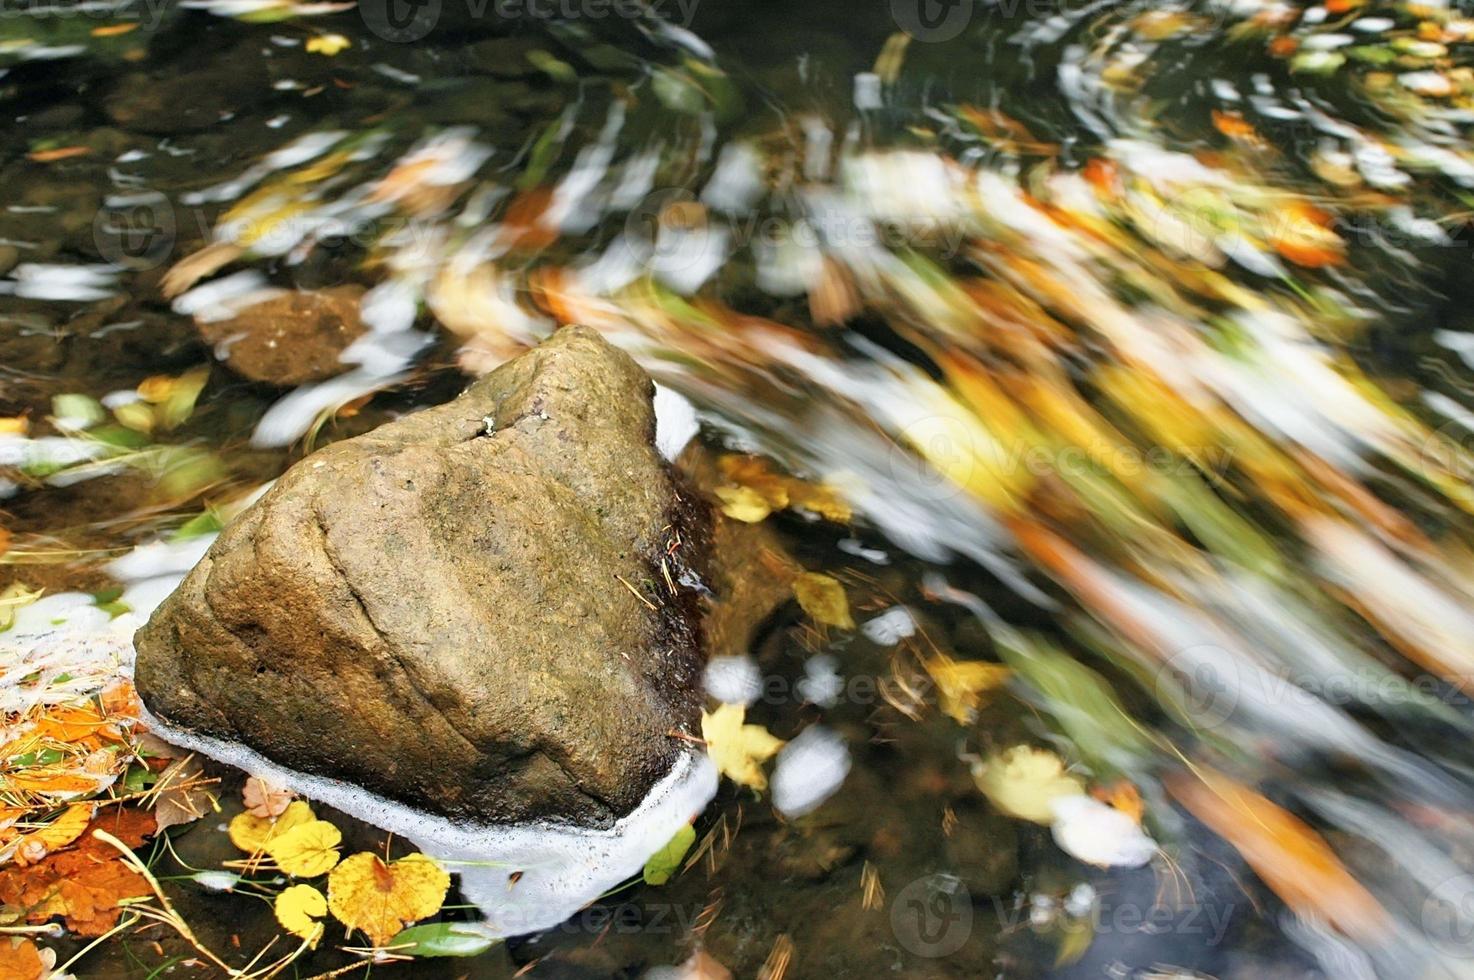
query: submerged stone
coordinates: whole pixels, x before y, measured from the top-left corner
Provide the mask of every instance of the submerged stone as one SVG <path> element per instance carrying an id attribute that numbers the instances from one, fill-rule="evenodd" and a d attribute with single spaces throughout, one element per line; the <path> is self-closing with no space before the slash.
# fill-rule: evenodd
<path id="1" fill-rule="evenodd" d="M 764 569 L 731 567 L 762 553 L 761 529 L 730 526 L 656 449 L 651 381 L 632 360 L 587 329 L 568 328 L 477 382 L 458 399 L 328 447 L 292 467 L 263 498 L 233 522 L 137 636 L 136 685 L 151 715 L 175 734 L 248 751 L 276 768 L 357 788 L 430 816 L 488 826 L 550 821 L 571 828 L 607 830 L 641 806 L 660 782 L 690 764 L 686 739 L 699 733 L 702 664 L 712 646 L 738 647 L 785 593 L 779 577 Z"/>
<path id="2" fill-rule="evenodd" d="M 242 309 L 235 316 L 225 319 L 199 319 L 201 337 L 214 346 L 232 369 L 251 380 L 291 387 L 330 378 L 352 367 L 340 359 L 349 346 L 366 332 L 359 311 L 363 287 L 348 285 L 313 291 L 288 291 Z"/>

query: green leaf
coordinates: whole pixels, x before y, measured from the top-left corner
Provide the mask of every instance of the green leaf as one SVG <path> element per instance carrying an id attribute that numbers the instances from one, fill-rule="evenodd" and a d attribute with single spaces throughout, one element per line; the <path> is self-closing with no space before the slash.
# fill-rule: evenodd
<path id="1" fill-rule="evenodd" d="M 662 105 L 675 112 L 692 115 L 699 114 L 707 109 L 709 104 L 706 94 L 700 86 L 688 75 L 669 69 L 662 68 L 656 71 L 651 78 L 653 92 Z"/>
<path id="2" fill-rule="evenodd" d="M 88 437 L 96 441 L 115 448 L 127 450 L 141 449 L 151 444 L 149 438 L 142 433 L 117 425 L 108 424 L 89 430 Z"/>
<path id="3" fill-rule="evenodd" d="M 668 843 L 648 859 L 643 869 L 642 876 L 646 884 L 657 886 L 665 884 L 679 870 L 681 862 L 695 841 L 696 834 L 693 826 L 687 824 L 682 827 Z"/>
<path id="4" fill-rule="evenodd" d="M 465 923 L 432 923 L 410 927 L 400 932 L 388 944 L 396 953 L 418 957 L 467 957 L 479 955 L 503 941 L 486 936 Z"/>
<path id="5" fill-rule="evenodd" d="M 141 765 L 133 765 L 126 772 L 123 781 L 124 788 L 130 792 L 135 793 L 143 791 L 158 781 L 158 774 Z"/>
<path id="6" fill-rule="evenodd" d="M 223 523 L 217 511 L 209 509 L 189 519 L 170 536 L 170 541 L 176 543 L 194 539 L 209 534 L 217 533 L 223 530 Z"/>
<path id="7" fill-rule="evenodd" d="M 526 58 L 529 63 L 543 72 L 556 81 L 566 83 L 576 83 L 578 79 L 577 71 L 569 63 L 558 58 L 549 52 L 541 49 L 527 51 Z"/>
<path id="8" fill-rule="evenodd" d="M 63 753 L 54 749 L 45 749 L 38 751 L 17 756 L 10 760 L 10 765 L 17 768 L 53 765 L 62 761 L 64 757 Z"/>

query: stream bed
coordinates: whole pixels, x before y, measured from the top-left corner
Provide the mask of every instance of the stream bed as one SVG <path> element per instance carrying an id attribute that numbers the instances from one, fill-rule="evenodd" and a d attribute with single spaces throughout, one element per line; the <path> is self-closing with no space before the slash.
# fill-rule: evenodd
<path id="1" fill-rule="evenodd" d="M 844 744 L 842 783 L 811 811 L 785 816 L 768 790 L 725 780 L 671 881 L 618 888 L 558 927 L 462 958 L 373 958 L 335 925 L 280 974 L 481 978 L 1140 977 L 1474 977 L 1474 718 L 1466 693 L 1474 668 L 1474 287 L 1468 242 L 1474 210 L 1474 19 L 1442 2 L 955 0 L 414 1 L 161 0 L 0 6 L 0 626 L 54 596 L 81 592 L 94 620 L 149 611 L 189 550 L 311 450 L 455 396 L 468 382 L 567 323 L 591 325 L 695 406 L 733 518 L 769 523 L 800 567 L 843 586 L 844 618 L 792 604 L 732 671 L 747 721 L 790 743 L 817 725 Z M 203 873 L 241 858 L 224 829 L 243 809 L 240 772 L 210 766 L 219 808 L 138 848 L 184 922 L 233 969 L 251 970 L 292 950 L 272 907 L 284 878 L 220 892 Z M 90 948 L 86 935 L 39 937 L 78 978 L 220 976 L 178 932 L 146 919 Z M 343 833 L 342 851 L 407 852 L 373 827 L 319 808 Z M 357 323 L 353 338 L 325 337 L 284 289 Z M 1066 815 L 1039 794 L 1062 779 L 1087 803 Z M 31 681 L 0 633 L 0 671 L 17 689 Z M 476 921 L 453 891 L 438 921 Z M 31 706 L 0 691 L 8 725 Z"/>

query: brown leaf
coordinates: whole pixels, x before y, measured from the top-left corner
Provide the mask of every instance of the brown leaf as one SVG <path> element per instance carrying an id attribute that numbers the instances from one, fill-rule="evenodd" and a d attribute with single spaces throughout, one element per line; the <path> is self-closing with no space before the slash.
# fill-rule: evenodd
<path id="1" fill-rule="evenodd" d="M 29 867 L 12 867 L 0 873 L 0 902 L 24 909 L 28 920 L 36 924 L 60 916 L 68 929 L 80 936 L 99 936 L 115 926 L 121 911 L 118 904 L 124 900 L 152 894 L 147 882 L 123 863 L 117 850 L 91 836 L 94 829 L 106 830 L 130 847 L 136 847 L 155 832 L 155 821 L 148 812 L 121 807 L 108 807 L 93 821 L 74 847 L 58 852 Z"/>
<path id="2" fill-rule="evenodd" d="M 172 763 L 163 772 L 155 785 L 156 801 L 153 810 L 158 830 L 195 821 L 215 810 L 215 799 L 204 779 L 203 766 L 194 756 Z"/>

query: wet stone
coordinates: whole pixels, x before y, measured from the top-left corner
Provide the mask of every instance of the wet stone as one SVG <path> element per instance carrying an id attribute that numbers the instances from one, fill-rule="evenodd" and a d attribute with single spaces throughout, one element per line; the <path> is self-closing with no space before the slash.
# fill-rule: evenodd
<path id="1" fill-rule="evenodd" d="M 473 384 L 460 398 L 325 448 L 291 468 L 262 499 L 227 528 L 206 556 L 138 634 L 137 686 L 148 709 L 177 729 L 244 745 L 288 770 L 335 778 L 438 815 L 494 823 L 549 819 L 600 828 L 634 809 L 672 768 L 699 727 L 706 627 L 725 603 L 721 556 L 711 553 L 713 509 L 656 451 L 651 381 L 630 358 L 587 329 L 569 328 Z M 667 587 L 662 562 L 675 582 L 700 580 L 712 590 Z M 752 625 L 783 598 L 776 588 Z"/>
<path id="2" fill-rule="evenodd" d="M 354 284 L 313 291 L 293 291 L 246 308 L 230 319 L 199 322 L 200 333 L 233 370 L 252 380 L 283 386 L 295 386 L 335 376 L 350 367 L 339 359 L 348 346 L 366 331 L 359 312 L 363 288 Z"/>

